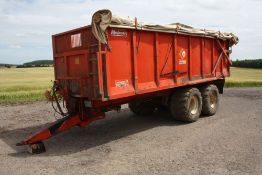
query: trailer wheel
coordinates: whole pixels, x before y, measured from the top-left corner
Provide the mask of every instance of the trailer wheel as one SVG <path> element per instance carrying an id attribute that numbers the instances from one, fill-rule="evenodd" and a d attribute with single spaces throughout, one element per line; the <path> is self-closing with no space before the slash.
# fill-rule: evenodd
<path id="1" fill-rule="evenodd" d="M 196 88 L 190 88 L 188 89 L 183 89 L 179 91 L 177 91 L 172 95 L 170 103 L 170 111 L 173 118 L 180 121 L 187 122 L 194 122 L 198 120 L 201 113 L 202 107 L 202 99 L 200 91 Z"/>
<path id="2" fill-rule="evenodd" d="M 219 92 L 217 86 L 213 85 L 208 85 L 201 89 L 202 99 L 203 106 L 202 107 L 202 115 L 206 116 L 210 116 L 215 115 L 216 112 L 219 106 Z"/>
<path id="3" fill-rule="evenodd" d="M 130 102 L 129 105 L 130 110 L 134 113 L 139 116 L 145 116 L 153 114 L 154 110 L 155 112 L 155 107 L 154 105 L 149 102 L 151 101 L 133 101 L 135 102 Z"/>

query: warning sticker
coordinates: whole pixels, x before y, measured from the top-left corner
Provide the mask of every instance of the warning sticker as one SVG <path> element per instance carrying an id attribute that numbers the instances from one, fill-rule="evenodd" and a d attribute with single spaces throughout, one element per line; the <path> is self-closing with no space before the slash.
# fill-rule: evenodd
<path id="1" fill-rule="evenodd" d="M 116 87 L 120 88 L 124 88 L 128 86 L 129 84 L 128 80 L 116 80 L 115 83 Z"/>
<path id="2" fill-rule="evenodd" d="M 71 46 L 72 48 L 81 47 L 82 45 L 81 37 L 81 33 L 76 34 L 72 35 L 71 36 Z"/>

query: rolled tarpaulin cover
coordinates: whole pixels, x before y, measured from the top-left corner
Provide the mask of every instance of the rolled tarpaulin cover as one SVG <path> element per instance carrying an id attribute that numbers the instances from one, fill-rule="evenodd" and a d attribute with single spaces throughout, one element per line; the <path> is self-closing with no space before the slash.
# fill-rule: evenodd
<path id="1" fill-rule="evenodd" d="M 104 9 L 105 10 L 100 10 L 94 13 L 92 17 L 92 32 L 93 34 L 96 38 L 98 40 L 102 43 L 104 44 L 108 44 L 108 39 L 106 31 L 107 27 L 111 24 L 112 14 L 110 10 Z"/>
<path id="2" fill-rule="evenodd" d="M 140 30 L 155 31 L 171 33 L 176 33 L 192 35 L 208 37 L 215 38 L 223 40 L 228 40 L 230 45 L 230 46 L 235 45 L 239 42 L 239 38 L 235 35 L 232 33 L 213 30 L 193 28 L 193 27 L 184 24 L 178 23 L 173 23 L 165 25 L 154 24 L 141 22 L 137 23 L 133 19 L 120 17 L 118 16 L 114 16 L 110 10 L 106 9 L 102 10 L 100 10 L 94 13 L 93 17 L 92 18 L 92 31 L 94 35 L 100 42 L 104 44 L 108 44 L 108 39 L 106 31 L 107 27 L 129 28 L 132 29 Z"/>

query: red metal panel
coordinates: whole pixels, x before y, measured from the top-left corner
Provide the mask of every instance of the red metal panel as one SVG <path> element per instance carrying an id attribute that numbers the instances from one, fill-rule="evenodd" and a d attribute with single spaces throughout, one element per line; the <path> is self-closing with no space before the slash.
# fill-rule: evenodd
<path id="1" fill-rule="evenodd" d="M 190 70 L 191 70 L 190 72 L 192 80 L 196 80 L 201 78 L 201 47 L 202 43 L 201 42 L 201 38 L 199 37 L 191 37 L 191 53 Z"/>
<path id="2" fill-rule="evenodd" d="M 154 53 L 155 57 L 154 55 L 155 67 L 155 80 L 158 87 L 159 87 L 160 83 L 160 79 L 159 68 L 159 52 L 158 54 L 159 50 L 159 41 L 158 32 L 155 32 L 155 38 L 154 49 Z"/>
<path id="3" fill-rule="evenodd" d="M 173 69 L 174 73 L 177 73 L 177 64 L 176 60 L 177 50 L 177 37 L 174 33 L 173 38 Z M 174 74 L 174 83 L 177 84 L 177 74 Z"/>
<path id="4" fill-rule="evenodd" d="M 137 48 L 138 48 L 137 56 L 137 60 L 138 80 L 138 87 L 139 91 L 142 91 L 154 88 L 158 87 L 157 86 L 155 80 L 155 70 L 154 51 L 154 34 L 155 33 L 151 32 L 140 31 L 138 34 L 137 40 L 138 44 Z"/>
<path id="5" fill-rule="evenodd" d="M 200 63 L 201 61 L 201 71 L 200 69 L 201 73 L 201 77 L 203 80 L 204 76 L 204 69 L 203 71 L 204 63 L 204 57 L 205 57 L 204 53 L 204 49 L 205 45 L 204 46 L 205 42 L 204 44 L 204 39 L 202 36 L 201 41 L 201 56 L 200 61 L 201 59 Z"/>
<path id="6" fill-rule="evenodd" d="M 218 64 L 216 69 L 215 70 L 215 75 L 216 77 L 220 77 L 222 73 L 221 68 L 221 61 L 219 61 L 220 54 L 222 53 L 222 50 L 220 49 L 218 44 L 216 43 L 218 42 L 214 42 L 214 54 L 213 65 L 213 69 L 216 65 L 216 63 Z M 223 54 L 222 57 L 224 57 Z"/>
<path id="7" fill-rule="evenodd" d="M 107 77 L 111 79 L 108 83 L 109 96 L 115 96 L 120 94 L 129 93 L 131 92 L 134 93 L 133 77 L 132 62 L 132 52 L 131 47 L 132 49 L 131 37 L 132 33 L 130 30 L 122 29 L 111 29 L 107 32 L 109 33 L 109 38 L 111 50 L 108 55 L 107 62 L 109 69 L 108 71 L 107 69 Z"/>
<path id="8" fill-rule="evenodd" d="M 174 71 L 174 65 L 175 65 L 173 57 L 174 57 L 174 40 L 173 35 L 168 34 L 164 33 L 160 33 L 158 38 L 159 42 L 158 43 L 158 47 L 159 51 L 158 52 L 159 66 L 160 82 L 160 86 L 162 87 L 169 86 L 173 86 L 174 84 L 174 75 L 172 74 Z"/>
<path id="9" fill-rule="evenodd" d="M 189 40 L 188 36 L 182 35 L 177 35 L 177 46 L 176 61 L 178 74 L 177 77 L 177 83 L 178 85 L 183 84 L 188 81 L 188 76 L 189 72 L 188 68 L 189 60 L 189 53 L 190 55 L 189 48 Z"/>
<path id="10" fill-rule="evenodd" d="M 157 92 L 185 85 L 190 85 L 214 80 L 223 76 L 229 76 L 229 62 L 226 58 L 225 53 L 228 48 L 228 44 L 221 40 L 222 49 L 215 39 L 195 36 L 149 31 L 144 31 L 132 29 L 109 28 L 107 32 L 111 51 L 105 49 L 105 46 L 99 44 L 92 34 L 90 26 L 78 29 L 53 36 L 55 66 L 56 78 L 62 78 L 65 85 L 69 84 L 72 89 L 82 97 L 102 102 L 103 103 L 108 100 L 119 100 L 123 98 L 135 98 L 144 94 Z M 212 72 L 216 64 L 218 65 L 212 76 Z M 221 54 L 223 54 L 220 61 L 218 61 Z M 78 37 L 81 35 L 81 43 Z M 73 88 L 74 84 L 78 88 Z"/>
<path id="11" fill-rule="evenodd" d="M 189 36 L 188 39 L 188 50 L 189 48 L 188 55 L 188 64 L 187 62 L 188 68 L 188 79 L 191 80 L 192 80 L 192 78 L 191 71 L 192 73 L 191 68 L 191 61 L 192 63 L 191 58 L 191 54 L 192 56 L 191 49 L 192 51 L 191 46 L 191 36 Z"/>
<path id="12" fill-rule="evenodd" d="M 212 69 L 213 65 L 212 67 L 213 50 L 213 40 L 211 39 L 204 39 L 204 48 L 203 52 L 204 52 L 203 64 L 204 62 L 203 67 L 203 71 L 204 77 L 210 77 L 211 75 Z"/>
<path id="13" fill-rule="evenodd" d="M 223 75 L 226 77 L 230 76 L 230 62 L 228 60 L 224 60 L 222 66 L 223 71 Z M 229 43 L 225 43 L 225 48 L 224 46 L 225 49 L 229 48 L 228 44 L 229 46 Z M 228 56 L 229 58 L 229 53 L 227 54 Z"/>
<path id="14" fill-rule="evenodd" d="M 64 34 L 53 36 L 55 37 L 55 41 L 53 41 L 55 44 L 55 52 L 56 54 L 71 51 L 76 51 L 80 50 L 87 49 L 90 43 L 94 41 L 94 38 L 91 32 L 91 28 L 81 28 L 81 29 L 70 32 Z M 72 42 L 74 38 L 74 36 L 78 35 L 79 33 L 79 35 L 77 38 L 81 41 L 81 45 L 80 45 L 76 47 L 72 47 Z M 81 38 L 78 38 L 79 37 Z"/>
<path id="15" fill-rule="evenodd" d="M 59 57 L 57 57 L 54 61 L 55 65 L 54 63 L 55 67 L 55 76 L 57 77 L 61 77 L 66 76 L 67 72 L 66 74 L 66 66 L 65 57 L 63 56 Z"/>
<path id="16" fill-rule="evenodd" d="M 138 90 L 138 78 L 137 73 L 138 75 L 137 68 L 137 54 L 138 50 L 136 36 L 136 31 L 132 31 L 132 42 L 131 40 L 132 46 L 131 50 L 132 54 L 132 59 L 133 67 L 132 71 L 133 69 L 132 75 L 133 73 L 133 83 L 135 91 L 135 94 Z"/>
<path id="17" fill-rule="evenodd" d="M 67 63 L 69 68 L 68 71 L 68 76 L 71 77 L 83 77 L 83 78 L 88 76 L 88 61 L 86 55 L 74 55 L 72 56 L 68 56 L 67 58 L 68 62 Z"/>
<path id="18" fill-rule="evenodd" d="M 60 34 L 55 35 L 52 37 L 54 58 L 55 74 L 56 79 L 60 81 L 64 88 L 70 88 L 69 90 L 75 95 L 83 97 L 87 97 L 91 99 L 97 99 L 99 96 L 99 91 L 101 88 L 99 87 L 97 69 L 97 54 L 98 48 L 97 41 L 92 34 L 90 27 L 82 27 L 84 28 L 77 29 L 67 32 Z M 89 85 L 92 84 L 92 86 Z"/>

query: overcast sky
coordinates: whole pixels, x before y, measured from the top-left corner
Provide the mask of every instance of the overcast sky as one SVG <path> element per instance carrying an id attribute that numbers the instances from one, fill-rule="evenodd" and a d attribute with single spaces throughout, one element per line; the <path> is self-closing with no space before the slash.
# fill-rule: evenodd
<path id="1" fill-rule="evenodd" d="M 0 0 L 0 63 L 11 63 L 18 64 L 38 59 L 52 59 L 51 35 L 57 33 L 90 24 L 91 15 L 97 10 L 106 8 L 112 10 L 113 14 L 125 17 L 136 17 L 141 21 L 164 24 L 176 22 L 184 23 L 195 27 L 215 29 L 223 31 L 234 32 L 240 39 L 240 43 L 233 48 L 232 59 L 257 58 L 262 58 L 262 0 Z"/>

